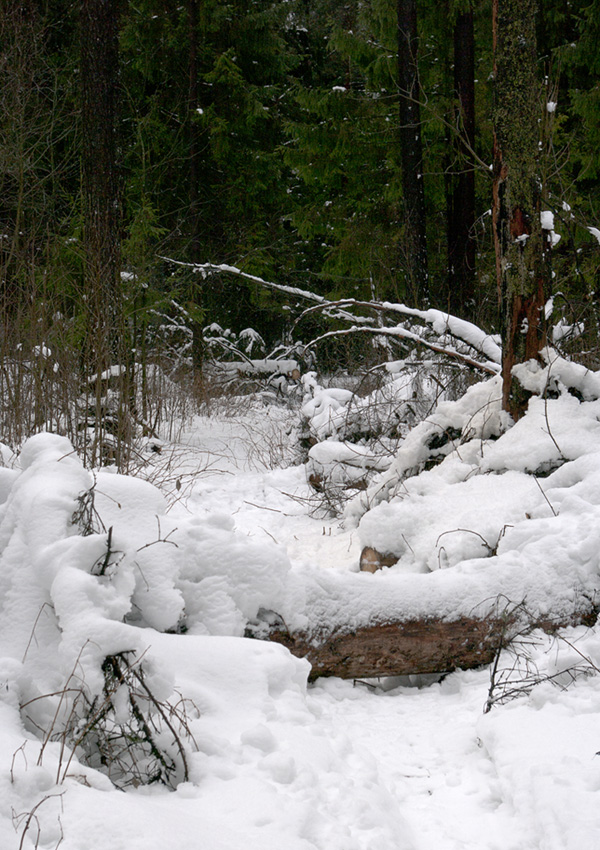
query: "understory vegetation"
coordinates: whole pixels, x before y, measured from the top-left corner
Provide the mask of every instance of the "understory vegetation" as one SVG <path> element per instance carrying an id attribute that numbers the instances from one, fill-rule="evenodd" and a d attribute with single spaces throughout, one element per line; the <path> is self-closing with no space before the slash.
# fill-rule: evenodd
<path id="1" fill-rule="evenodd" d="M 40 4 L 8 2 L 1 21 L 3 79 L 0 107 L 0 292 L 2 300 L 0 419 L 3 440 L 14 449 L 39 429 L 67 435 L 91 466 L 109 462 L 125 470 L 161 432 L 243 379 L 250 391 L 258 369 L 247 360 L 295 360 L 292 370 L 270 374 L 270 391 L 282 395 L 291 373 L 357 374 L 363 396 L 375 388 L 384 362 L 426 362 L 431 351 L 448 355 L 439 391 L 448 393 L 456 363 L 497 359 L 471 348 L 451 352 L 439 319 L 432 329 L 425 315 L 430 306 L 473 323 L 497 342 L 508 331 L 508 296 L 495 270 L 513 265 L 500 238 L 503 191 L 496 184 L 507 156 L 514 174 L 531 165 L 535 210 L 522 210 L 527 231 L 514 240 L 524 258 L 542 233 L 544 309 L 558 339 L 587 366 L 598 366 L 598 165 L 595 53 L 598 15 L 595 3 L 545 4 L 537 10 L 537 30 L 528 31 L 532 67 L 521 74 L 534 98 L 526 115 L 506 106 L 513 94 L 509 81 L 494 78 L 511 48 L 502 30 L 516 10 L 500 9 L 497 58 L 492 55 L 492 3 L 406 3 L 410 52 L 404 55 L 402 4 L 313 2 L 143 3 L 105 6 L 89 0 L 76 10 L 67 3 Z M 521 121 L 531 138 L 530 165 L 517 164 L 509 146 L 497 151 Z M 417 135 L 403 133 L 408 120 L 414 121 Z"/>

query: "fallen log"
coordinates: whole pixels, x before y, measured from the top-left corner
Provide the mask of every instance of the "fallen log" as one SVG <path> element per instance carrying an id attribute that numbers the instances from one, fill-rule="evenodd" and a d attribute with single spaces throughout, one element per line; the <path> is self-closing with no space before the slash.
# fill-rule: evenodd
<path id="1" fill-rule="evenodd" d="M 334 676 L 347 679 L 450 672 L 456 669 L 470 669 L 491 663 L 498 652 L 516 638 L 537 629 L 550 633 L 567 626 L 595 624 L 598 613 L 597 594 L 557 593 L 554 614 L 523 602 L 515 603 L 502 593 L 471 605 L 474 582 L 459 578 L 464 605 L 459 605 L 454 615 L 436 615 L 435 595 L 431 589 L 447 590 L 451 575 L 440 573 L 395 582 L 387 581 L 365 584 L 365 572 L 355 576 L 320 576 L 319 582 L 311 584 L 310 599 L 304 625 L 290 628 L 277 613 L 261 609 L 256 620 L 247 625 L 246 636 L 280 643 L 296 656 L 306 658 L 312 666 L 311 678 Z M 413 604 L 406 604 L 410 589 L 416 586 L 424 601 L 417 613 Z M 344 599 L 343 589 L 354 591 Z"/>
<path id="2" fill-rule="evenodd" d="M 377 624 L 346 632 L 341 631 L 321 638 L 305 632 L 291 633 L 284 628 L 275 627 L 261 637 L 284 645 L 297 657 L 306 658 L 312 665 L 311 680 L 321 677 L 333 676 L 345 679 L 355 679 L 417 674 L 451 672 L 457 669 L 471 669 L 491 663 L 498 651 L 506 647 L 513 639 L 537 628 L 552 633 L 565 626 L 582 624 L 593 625 L 598 611 L 590 606 L 589 610 L 578 610 L 567 621 L 543 620 L 525 621 L 521 610 L 504 616 L 481 619 L 465 617 L 449 621 L 428 619 Z M 249 628 L 248 636 L 258 636 Z"/>
<path id="3" fill-rule="evenodd" d="M 415 621 L 403 623 L 387 623 L 365 627 L 353 632 L 336 634 L 320 642 L 307 634 L 292 634 L 277 629 L 268 635 L 268 640 L 284 644 L 295 656 L 306 658 L 312 665 L 311 680 L 323 676 L 335 676 L 341 678 L 367 678 L 422 673 L 448 672 L 458 668 L 471 668 L 490 663 L 505 640 L 506 624 L 498 621 L 463 618 L 457 621 Z"/>

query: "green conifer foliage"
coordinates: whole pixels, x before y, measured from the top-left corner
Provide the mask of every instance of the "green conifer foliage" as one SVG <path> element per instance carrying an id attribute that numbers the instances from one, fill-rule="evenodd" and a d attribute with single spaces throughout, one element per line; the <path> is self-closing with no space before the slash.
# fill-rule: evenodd
<path id="1" fill-rule="evenodd" d="M 131 107 L 127 194 L 129 211 L 135 222 L 142 210 L 152 209 L 163 235 L 161 251 L 183 259 L 233 263 L 255 274 L 274 275 L 290 264 L 289 226 L 285 223 L 290 204 L 287 178 L 280 149 L 283 139 L 283 121 L 288 103 L 289 77 L 298 61 L 288 39 L 288 4 L 243 0 L 223 3 L 212 0 L 198 5 L 195 60 L 197 104 L 190 110 L 189 49 L 189 22 L 186 5 L 145 0 L 131 9 L 121 39 L 124 62 L 124 83 Z M 270 304 L 263 293 L 236 290 L 214 278 L 204 286 L 203 306 L 213 319 L 226 324 L 249 323 L 255 313 Z M 194 177 L 190 178 L 190 126 L 196 140 Z M 195 215 L 190 214 L 190 179 L 195 179 Z M 193 283 L 181 283 L 190 290 Z"/>

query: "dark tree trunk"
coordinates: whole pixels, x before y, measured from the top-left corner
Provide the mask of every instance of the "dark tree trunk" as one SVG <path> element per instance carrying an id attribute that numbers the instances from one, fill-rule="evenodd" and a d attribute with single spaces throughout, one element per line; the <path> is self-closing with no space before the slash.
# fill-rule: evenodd
<path id="1" fill-rule="evenodd" d="M 427 263 L 426 224 L 420 108 L 420 93 L 417 57 L 418 49 L 416 0 L 397 0 L 398 37 L 398 61 L 399 115 L 400 125 L 399 136 L 404 204 L 404 217 L 405 235 L 404 246 L 408 288 L 409 293 L 418 305 L 424 305 L 428 300 L 429 292 Z"/>
<path id="2" fill-rule="evenodd" d="M 201 231 L 202 225 L 200 207 L 200 136 L 198 120 L 199 99 L 198 76 L 198 0 L 188 0 L 188 67 L 189 77 L 188 100 L 188 144 L 189 166 L 189 200 L 190 242 L 189 253 L 191 262 L 201 263 Z M 192 325 L 192 361 L 199 386 L 201 383 L 204 355 L 204 345 L 202 323 L 194 318 Z M 197 282 L 193 286 L 193 300 L 197 308 L 202 306 L 201 283 Z"/>
<path id="3" fill-rule="evenodd" d="M 126 371 L 113 378 L 112 386 L 118 385 L 118 411 L 112 410 L 113 420 L 109 425 L 104 395 L 107 384 L 98 377 L 110 366 L 116 364 L 124 367 L 127 357 L 123 319 L 120 274 L 120 237 L 121 217 L 117 160 L 118 42 L 118 0 L 82 0 L 80 7 L 80 49 L 81 53 L 82 183 L 85 255 L 84 280 L 86 320 L 83 356 L 88 379 L 96 374 L 96 380 L 89 385 L 91 394 L 90 405 L 94 409 L 95 437 L 88 460 L 93 463 L 100 462 L 105 433 L 109 432 L 114 439 L 115 453 L 110 459 L 121 465 L 120 452 L 126 438 L 126 412 L 128 400 Z"/>
<path id="4" fill-rule="evenodd" d="M 88 355 L 91 368 L 105 369 L 115 352 L 120 300 L 120 205 L 117 166 L 116 111 L 118 84 L 118 0 L 81 0 L 81 99 L 82 123 L 82 175 L 85 251 L 85 287 L 88 312 Z"/>
<path id="5" fill-rule="evenodd" d="M 495 68 L 494 103 L 494 163 L 493 214 L 497 277 L 501 308 L 503 347 L 503 406 L 516 420 L 523 414 L 529 396 L 511 373 L 515 365 L 537 357 L 546 340 L 544 313 L 544 305 L 549 294 L 549 274 L 545 259 L 544 237 L 540 220 L 541 195 L 537 167 L 539 103 L 539 89 L 536 71 L 536 35 L 535 28 L 536 0 L 494 0 L 494 46 Z"/>
<path id="6" fill-rule="evenodd" d="M 458 15 L 454 30 L 454 87 L 458 101 L 458 128 L 460 133 L 456 145 L 456 161 L 458 165 L 458 173 L 454 179 L 449 212 L 448 243 L 448 309 L 451 314 L 469 317 L 473 313 L 476 246 L 473 231 L 475 219 L 475 175 L 472 156 L 475 142 L 474 31 L 472 10 Z"/>

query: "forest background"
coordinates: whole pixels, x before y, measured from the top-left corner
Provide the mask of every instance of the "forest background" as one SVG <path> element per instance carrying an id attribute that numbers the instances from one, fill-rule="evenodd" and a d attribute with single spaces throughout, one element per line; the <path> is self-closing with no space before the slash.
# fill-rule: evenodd
<path id="1" fill-rule="evenodd" d="M 249 327 L 257 329 L 268 351 L 289 336 L 299 305 L 247 279 L 169 262 L 229 264 L 249 274 L 325 298 L 402 302 L 421 309 L 433 306 L 474 322 L 492 334 L 501 331 L 492 217 L 494 122 L 493 0 L 335 2 L 331 0 L 247 0 L 174 3 L 168 0 L 54 2 L 6 0 L 0 20 L 0 264 L 3 439 L 15 446 L 31 433 L 47 426 L 67 435 L 96 463 L 113 437 L 113 462 L 132 419 L 122 415 L 124 404 L 149 433 L 164 413 L 164 375 L 202 388 L 202 368 L 211 351 L 211 335 L 233 342 Z M 600 4 L 595 0 L 539 3 L 536 19 L 537 178 L 541 192 L 540 208 L 551 212 L 558 235 L 551 253 L 554 320 L 578 331 L 571 347 L 586 365 L 597 367 L 600 290 L 600 81 Z M 319 347 L 322 368 L 348 367 L 378 355 L 370 341 L 356 334 Z M 294 334 L 309 339 L 332 327 L 331 320 L 313 313 Z M 106 388 L 109 379 L 120 381 L 112 411 Z"/>

